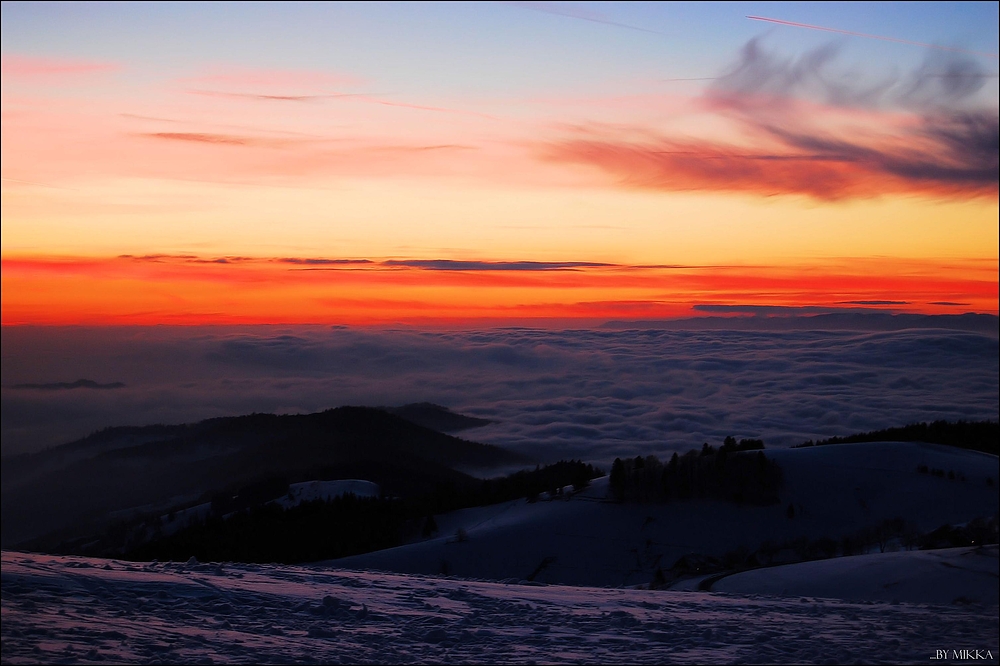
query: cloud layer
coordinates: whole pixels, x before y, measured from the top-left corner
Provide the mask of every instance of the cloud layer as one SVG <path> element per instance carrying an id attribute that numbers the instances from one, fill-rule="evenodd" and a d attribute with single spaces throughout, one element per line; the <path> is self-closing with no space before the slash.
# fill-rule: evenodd
<path id="1" fill-rule="evenodd" d="M 36 449 L 79 437 L 104 426 L 188 422 L 208 417 L 253 412 L 307 412 L 345 404 L 387 406 L 428 400 L 496 423 L 469 433 L 472 439 L 505 446 L 544 460 L 572 457 L 607 465 L 614 456 L 687 449 L 728 436 L 763 438 L 771 447 L 930 419 L 998 419 L 998 346 L 996 336 L 934 329 L 875 332 L 611 330 L 551 331 L 518 328 L 449 332 L 312 327 L 154 328 L 5 328 L 3 336 L 2 441 L 4 453 Z M 43 391 L 13 388 L 15 384 L 52 383 L 80 376 L 128 385 L 113 391 Z"/>

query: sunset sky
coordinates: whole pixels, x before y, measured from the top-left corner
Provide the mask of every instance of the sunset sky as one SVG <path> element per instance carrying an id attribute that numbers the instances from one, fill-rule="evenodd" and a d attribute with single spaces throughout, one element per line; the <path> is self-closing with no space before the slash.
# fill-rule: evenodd
<path id="1" fill-rule="evenodd" d="M 2 324 L 123 324 L 568 322 L 732 314 L 746 305 L 925 313 L 998 312 L 998 3 L 832 4 L 489 3 L 477 4 L 62 4 L 2 3 Z"/>

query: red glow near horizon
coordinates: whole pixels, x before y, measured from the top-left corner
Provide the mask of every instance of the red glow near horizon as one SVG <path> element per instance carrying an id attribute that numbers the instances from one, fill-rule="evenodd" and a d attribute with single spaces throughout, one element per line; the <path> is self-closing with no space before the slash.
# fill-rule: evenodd
<path id="1" fill-rule="evenodd" d="M 973 312 L 998 313 L 997 261 L 957 262 L 847 260 L 823 266 L 744 266 L 680 267 L 604 266 L 503 270 L 483 263 L 489 270 L 440 270 L 375 262 L 305 264 L 266 258 L 204 258 L 188 256 L 85 258 L 17 257 L 2 260 L 2 325 L 219 324 L 335 323 L 361 325 L 400 322 L 420 324 L 484 322 L 503 323 L 675 318 L 711 315 L 696 305 L 727 305 L 881 309 L 886 311 L 931 314 Z"/>

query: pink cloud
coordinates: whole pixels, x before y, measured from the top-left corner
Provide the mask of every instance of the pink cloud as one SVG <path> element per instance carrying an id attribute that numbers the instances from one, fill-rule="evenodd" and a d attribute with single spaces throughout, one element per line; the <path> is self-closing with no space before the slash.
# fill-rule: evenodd
<path id="1" fill-rule="evenodd" d="M 276 139 L 267 137 L 197 132 L 153 132 L 140 134 L 140 136 L 156 139 L 171 141 L 189 142 L 199 144 L 239 146 L 285 147 L 293 143 L 286 139 Z"/>
<path id="2" fill-rule="evenodd" d="M 654 122 L 629 126 L 605 124 L 574 127 L 563 138 L 540 143 L 542 157 L 556 163 L 584 164 L 606 174 L 623 187 L 673 191 L 747 192 L 762 195 L 803 195 L 822 200 L 872 197 L 895 194 L 956 198 L 997 197 L 997 148 L 1000 129 L 995 109 L 983 102 L 980 93 L 986 73 L 974 62 L 936 55 L 908 76 L 866 81 L 838 73 L 836 63 L 837 49 L 831 45 L 792 59 L 764 50 L 757 40 L 749 41 L 732 71 L 716 80 L 699 101 L 703 121 L 714 123 L 692 136 Z"/>
<path id="3" fill-rule="evenodd" d="M 889 193 L 923 194 L 964 197 L 997 196 L 996 158 L 977 153 L 974 147 L 995 142 L 996 125 L 973 118 L 959 118 L 921 128 L 922 139 L 907 146 L 895 146 L 876 141 L 857 141 L 844 138 L 791 133 L 781 137 L 783 143 L 774 151 L 772 145 L 755 149 L 705 140 L 681 142 L 666 138 L 639 142 L 610 135 L 551 143 L 544 150 L 545 157 L 556 162 L 587 164 L 605 172 L 625 187 L 671 191 L 708 191 L 753 192 L 766 196 L 803 194 L 817 199 L 828 200 L 876 196 Z M 761 136 L 762 142 L 771 143 L 772 136 Z"/>
<path id="4" fill-rule="evenodd" d="M 81 75 L 117 71 L 122 67 L 117 63 L 94 61 L 62 59 L 15 55 L 4 55 L 0 64 L 3 76 L 26 77 L 40 77 Z"/>

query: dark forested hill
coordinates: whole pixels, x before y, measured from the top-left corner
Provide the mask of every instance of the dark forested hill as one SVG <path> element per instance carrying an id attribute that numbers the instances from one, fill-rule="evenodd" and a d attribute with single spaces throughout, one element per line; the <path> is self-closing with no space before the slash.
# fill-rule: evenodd
<path id="1" fill-rule="evenodd" d="M 427 427 L 440 432 L 453 433 L 489 425 L 493 421 L 456 413 L 445 407 L 431 403 L 424 402 L 404 405 L 400 407 L 383 408 L 387 411 L 419 425 Z"/>
<path id="2" fill-rule="evenodd" d="M 377 482 L 386 494 L 403 496 L 428 492 L 442 484 L 460 488 L 475 481 L 455 468 L 487 468 L 527 463 L 521 456 L 497 447 L 474 443 L 426 428 L 382 410 L 362 407 L 343 407 L 313 414 L 297 415 L 252 414 L 247 416 L 211 419 L 190 425 L 135 428 L 111 428 L 74 443 L 32 455 L 12 457 L 3 461 L 2 540 L 5 548 L 46 534 L 57 540 L 79 538 L 127 516 L 195 502 L 222 491 L 269 479 L 287 483 L 316 479 L 362 478 Z"/>
<path id="3" fill-rule="evenodd" d="M 993 421 L 964 421 L 950 422 L 941 420 L 928 423 L 916 423 L 903 426 L 816 441 L 809 441 L 797 446 L 802 447 L 849 443 L 885 441 L 914 441 L 946 445 L 1000 456 L 1000 423 Z"/>

